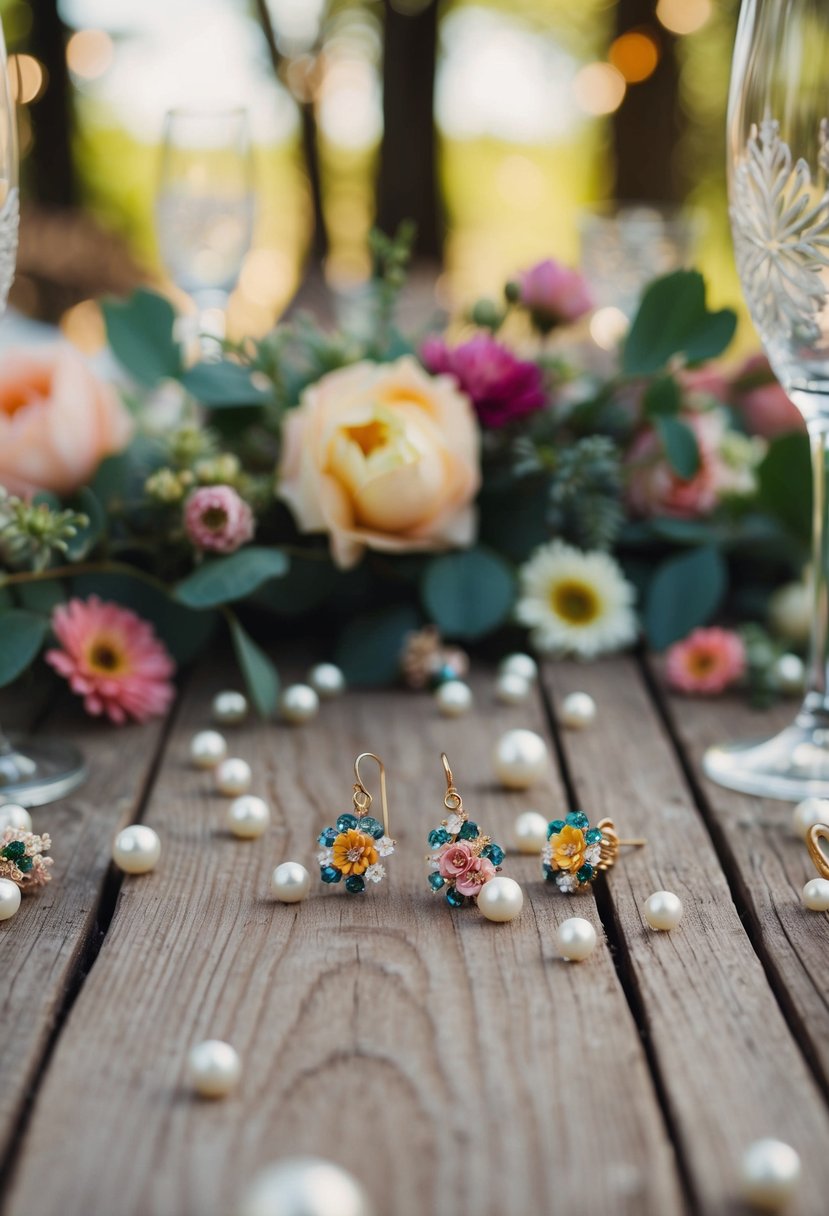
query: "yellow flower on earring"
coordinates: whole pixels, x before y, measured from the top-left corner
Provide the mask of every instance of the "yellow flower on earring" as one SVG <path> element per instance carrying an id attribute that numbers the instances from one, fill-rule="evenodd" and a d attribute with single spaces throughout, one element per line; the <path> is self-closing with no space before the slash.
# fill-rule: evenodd
<path id="1" fill-rule="evenodd" d="M 377 862 L 378 855 L 373 838 L 355 829 L 349 829 L 335 838 L 332 848 L 332 864 L 345 876 L 360 875 Z"/>
<path id="2" fill-rule="evenodd" d="M 558 870 L 571 871 L 578 871 L 584 863 L 587 844 L 582 829 L 566 824 L 557 835 L 552 836 L 550 843 L 554 865 Z"/>

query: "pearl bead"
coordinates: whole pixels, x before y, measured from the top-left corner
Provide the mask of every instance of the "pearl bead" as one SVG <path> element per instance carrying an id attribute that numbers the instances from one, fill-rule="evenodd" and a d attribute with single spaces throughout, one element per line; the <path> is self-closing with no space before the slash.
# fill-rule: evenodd
<path id="1" fill-rule="evenodd" d="M 192 763 L 196 768 L 205 770 L 215 768 L 225 757 L 227 753 L 227 745 L 223 736 L 215 730 L 203 730 L 194 735 L 190 745 L 190 758 Z"/>
<path id="2" fill-rule="evenodd" d="M 160 857 L 161 851 L 161 842 L 156 832 L 146 825 L 136 824 L 124 828 L 115 838 L 112 854 L 115 864 L 122 872 L 135 875 L 147 873 L 154 869 Z"/>
<path id="3" fill-rule="evenodd" d="M 473 693 L 467 684 L 459 680 L 449 680 L 439 686 L 436 690 L 434 696 L 439 710 L 442 716 L 452 718 L 462 716 L 471 709 L 473 702 Z"/>
<path id="4" fill-rule="evenodd" d="M 279 710 L 282 720 L 289 724 L 296 725 L 304 724 L 311 720 L 317 715 L 319 708 L 319 698 L 317 692 L 307 684 L 295 684 L 284 689 L 279 700 Z"/>
<path id="5" fill-rule="evenodd" d="M 786 1143 L 773 1139 L 763 1139 L 752 1144 L 744 1153 L 741 1164 L 741 1190 L 743 1199 L 758 1208 L 769 1211 L 779 1210 L 792 1199 L 800 1179 L 801 1167 L 799 1154 Z"/>
<path id="6" fill-rule="evenodd" d="M 567 695 L 564 699 L 561 706 L 560 717 L 561 724 L 566 728 L 574 730 L 584 729 L 594 723 L 597 713 L 596 701 L 589 694 L 577 691 Z"/>
<path id="7" fill-rule="evenodd" d="M 289 1159 L 267 1167 L 254 1177 L 244 1190 L 236 1216 L 374 1216 L 374 1209 L 361 1185 L 347 1172 L 333 1163 L 317 1158 Z"/>
<path id="8" fill-rule="evenodd" d="M 538 679 L 538 667 L 536 662 L 530 655 L 523 653 L 516 653 L 505 657 L 501 662 L 498 669 L 500 675 L 508 674 L 517 676 L 532 684 Z"/>
<path id="9" fill-rule="evenodd" d="M 797 654 L 787 653 L 778 657 L 773 666 L 773 678 L 779 690 L 785 694 L 795 695 L 803 693 L 805 682 L 805 666 L 802 659 Z"/>
<path id="10" fill-rule="evenodd" d="M 517 851 L 523 854 L 541 854 L 546 843 L 548 822 L 544 816 L 536 811 L 529 810 L 518 815 L 514 824 L 514 838 Z"/>
<path id="11" fill-rule="evenodd" d="M 237 1052 L 230 1044 L 217 1040 L 207 1040 L 193 1047 L 189 1053 L 188 1064 L 188 1071 L 191 1084 L 198 1094 L 205 1097 L 221 1097 L 227 1095 L 238 1083 L 241 1073 L 241 1063 Z"/>
<path id="12" fill-rule="evenodd" d="M 516 705 L 526 702 L 530 696 L 532 684 L 521 676 L 510 672 L 504 672 L 497 677 L 495 689 L 498 700 L 505 704 Z"/>
<path id="13" fill-rule="evenodd" d="M 247 699 L 241 692 L 233 690 L 219 692 L 214 698 L 212 704 L 212 716 L 214 721 L 222 725 L 233 725 L 241 723 L 247 716 L 249 708 Z"/>
<path id="14" fill-rule="evenodd" d="M 516 790 L 526 789 L 544 777 L 549 762 L 547 745 L 542 737 L 533 731 L 522 729 L 513 729 L 505 733 L 498 741 L 494 750 L 493 760 L 495 775 L 504 788 Z"/>
<path id="15" fill-rule="evenodd" d="M 9 828 L 22 831 L 32 831 L 32 820 L 28 811 L 23 807 L 13 803 L 0 804 L 0 831 Z"/>
<path id="16" fill-rule="evenodd" d="M 806 840 L 811 827 L 817 824 L 829 824 L 829 799 L 813 797 L 808 797 L 797 804 L 792 813 L 792 828 L 795 834 Z"/>
<path id="17" fill-rule="evenodd" d="M 516 881 L 509 877 L 497 875 L 482 885 L 477 898 L 477 907 L 484 917 L 493 922 L 508 922 L 514 920 L 521 912 L 524 900 L 522 888 Z"/>
<path id="18" fill-rule="evenodd" d="M 329 699 L 339 696 L 345 691 L 346 685 L 345 676 L 339 667 L 331 663 L 321 663 L 312 668 L 308 676 L 308 682 L 321 699 Z"/>
<path id="19" fill-rule="evenodd" d="M 802 889 L 802 902 L 807 909 L 815 911 L 829 911 L 829 880 L 820 877 L 809 880 Z"/>
<path id="20" fill-rule="evenodd" d="M 247 762 L 239 758 L 232 757 L 222 760 L 215 770 L 215 782 L 217 790 L 223 795 L 231 797 L 237 797 L 247 792 L 250 787 L 252 779 L 251 768 Z"/>
<path id="21" fill-rule="evenodd" d="M 311 879 L 308 871 L 300 862 L 288 861 L 282 863 L 274 869 L 271 880 L 271 891 L 275 899 L 284 903 L 295 903 L 303 900 L 309 895 Z"/>
<path id="22" fill-rule="evenodd" d="M 574 917 L 566 920 L 557 927 L 555 938 L 558 949 L 563 958 L 572 961 L 583 961 L 594 951 L 597 941 L 596 931 L 590 922 L 582 918 Z"/>
<path id="23" fill-rule="evenodd" d="M 810 589 L 804 582 L 791 582 L 775 591 L 769 600 L 769 620 L 774 632 L 792 642 L 805 642 L 810 636 L 812 613 L 812 597 Z"/>
<path id="24" fill-rule="evenodd" d="M 227 825 L 231 833 L 235 836 L 242 839 L 252 839 L 260 837 L 268 828 L 270 821 L 270 811 L 268 805 L 262 798 L 249 794 L 238 797 L 230 804 L 227 814 Z"/>
<path id="25" fill-rule="evenodd" d="M 654 930 L 671 930 L 677 927 L 683 914 L 683 903 L 677 895 L 669 891 L 658 891 L 648 897 L 644 905 L 644 913 L 646 921 Z"/>
<path id="26" fill-rule="evenodd" d="M 8 920 L 16 914 L 21 904 L 21 892 L 17 885 L 9 879 L 0 878 L 0 921 Z"/>

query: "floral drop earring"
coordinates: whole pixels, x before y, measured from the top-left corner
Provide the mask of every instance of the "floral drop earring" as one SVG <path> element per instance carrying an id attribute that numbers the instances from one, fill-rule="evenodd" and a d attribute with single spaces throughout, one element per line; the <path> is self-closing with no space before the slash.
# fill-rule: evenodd
<path id="1" fill-rule="evenodd" d="M 380 859 L 392 855 L 396 842 L 390 837 L 385 765 L 374 753 L 366 752 L 358 756 L 354 763 L 355 781 L 353 789 L 353 813 L 345 813 L 339 816 L 335 826 L 326 828 L 317 839 L 322 848 L 317 857 L 321 880 L 329 885 L 345 880 L 345 888 L 351 895 L 365 892 L 366 882 L 380 883 L 386 875 L 386 870 Z M 379 767 L 383 823 L 369 815 L 372 799 L 360 775 L 360 762 L 366 759 L 373 759 Z"/>
<path id="2" fill-rule="evenodd" d="M 505 855 L 504 850 L 489 837 L 481 833 L 477 824 L 468 818 L 461 796 L 456 788 L 446 754 L 441 756 L 447 784 L 444 805 L 448 813 L 441 823 L 428 834 L 428 842 L 433 851 L 427 859 L 430 867 L 428 882 L 434 892 L 442 891 L 451 908 L 459 908 L 471 901 L 476 901 L 489 882 L 494 879 Z"/>

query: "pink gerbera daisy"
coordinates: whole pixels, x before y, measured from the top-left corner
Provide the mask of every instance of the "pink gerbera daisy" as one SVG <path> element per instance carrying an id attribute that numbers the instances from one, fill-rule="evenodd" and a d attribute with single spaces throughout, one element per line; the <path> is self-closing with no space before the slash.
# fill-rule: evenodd
<path id="1" fill-rule="evenodd" d="M 150 624 L 125 607 L 92 596 L 85 601 L 77 598 L 55 608 L 52 619 L 52 629 L 62 649 L 52 649 L 46 653 L 46 661 L 68 681 L 73 692 L 83 697 L 86 711 L 95 716 L 106 714 L 113 723 L 122 724 L 131 718 L 140 722 L 165 714 L 176 694 L 171 679 L 175 671 L 175 664 Z"/>
<path id="2" fill-rule="evenodd" d="M 675 644 L 668 650 L 666 660 L 666 673 L 669 684 L 674 688 L 687 693 L 708 694 L 719 694 L 743 676 L 746 664 L 745 648 L 742 639 L 735 632 L 716 627 L 696 629 L 684 640 Z"/>

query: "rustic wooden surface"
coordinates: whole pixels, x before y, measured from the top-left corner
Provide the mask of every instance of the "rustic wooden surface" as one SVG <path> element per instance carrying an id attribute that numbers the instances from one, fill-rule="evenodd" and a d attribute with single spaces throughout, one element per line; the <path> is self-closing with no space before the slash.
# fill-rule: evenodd
<path id="1" fill-rule="evenodd" d="M 240 1185 L 259 1166 L 290 1155 L 313 1153 L 338 1161 L 362 1178 L 381 1216 L 453 1216 L 566 1212 L 571 1216 L 738 1216 L 737 1166 L 746 1144 L 772 1134 L 797 1146 L 805 1173 L 794 1216 L 825 1216 L 829 1191 L 829 917 L 802 910 L 798 891 L 811 873 L 806 849 L 789 831 L 789 807 L 716 791 L 700 776 L 699 753 L 714 738 L 770 730 L 792 707 L 759 716 L 735 704 L 670 700 L 647 665 L 620 659 L 588 666 L 550 664 L 533 704 L 509 709 L 494 702 L 492 672 L 475 672 L 476 711 L 446 722 L 428 697 L 398 691 L 349 693 L 301 729 L 253 723 L 226 731 L 233 751 L 254 765 L 254 790 L 272 803 L 272 827 L 258 842 L 237 841 L 222 827 L 227 804 L 186 761 L 190 735 L 207 723 L 210 696 L 236 678 L 215 660 L 192 674 L 168 722 L 120 731 L 89 724 L 64 701 L 40 715 L 30 705 L 13 705 L 15 719 L 75 737 L 90 759 L 90 781 L 69 800 L 34 812 L 35 826 L 54 835 L 54 882 L 0 928 L 0 1210 L 4 1216 L 232 1216 Z M 453 913 L 425 887 L 425 834 L 442 816 L 441 749 L 447 751 L 469 812 L 509 849 L 514 815 L 533 806 L 552 818 L 571 805 L 614 818 L 624 834 L 648 836 L 648 848 L 628 853 L 594 894 L 565 898 L 540 881 L 538 859 L 509 852 L 504 869 L 525 887 L 525 910 L 511 925 L 491 925 L 471 910 Z M 317 883 L 301 905 L 276 905 L 268 895 L 269 873 L 285 857 L 313 864 L 315 834 L 350 804 L 353 755 L 366 748 L 379 752 L 388 766 L 393 832 L 399 842 L 386 882 L 358 899 Z M 526 794 L 504 793 L 491 778 L 490 751 L 501 730 L 528 725 L 549 738 L 549 781 Z M 226 1038 L 240 1051 L 245 1069 L 239 1091 L 220 1103 L 197 1100 L 187 1090 L 184 1062 L 190 1045 L 206 1037 Z M 152 875 L 123 878 L 106 863 L 117 827 L 139 817 L 159 830 L 163 859 Z M 576 913 L 594 921 L 601 945 L 584 965 L 556 959 L 555 924 Z M 662 886 L 681 894 L 686 913 L 677 932 L 655 935 L 641 917 L 644 898 Z M 561 732 L 554 711 L 574 687 L 595 695 L 601 718 L 590 732 Z"/>

